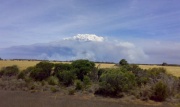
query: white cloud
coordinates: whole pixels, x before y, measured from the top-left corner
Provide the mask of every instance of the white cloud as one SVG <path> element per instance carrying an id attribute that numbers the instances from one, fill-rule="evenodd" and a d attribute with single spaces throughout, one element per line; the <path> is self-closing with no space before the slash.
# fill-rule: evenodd
<path id="1" fill-rule="evenodd" d="M 93 41 L 100 42 L 104 41 L 104 38 L 100 36 L 96 36 L 95 34 L 77 34 L 76 36 L 67 38 L 64 38 L 64 40 L 72 40 L 85 41 Z"/>

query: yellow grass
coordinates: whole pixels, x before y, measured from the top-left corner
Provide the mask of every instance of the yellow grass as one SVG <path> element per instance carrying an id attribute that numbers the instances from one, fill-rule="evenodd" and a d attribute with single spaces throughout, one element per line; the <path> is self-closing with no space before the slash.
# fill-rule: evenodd
<path id="1" fill-rule="evenodd" d="M 21 71 L 22 70 L 23 70 L 27 68 L 27 67 L 34 66 L 41 61 L 27 61 L 25 60 L 21 61 L 13 60 L 15 61 L 9 60 L 5 60 L 7 61 L 0 60 L 0 69 L 3 67 L 12 66 L 13 65 L 17 65 Z M 110 64 L 100 63 L 96 63 L 96 68 L 99 64 L 99 68 L 110 68 L 115 67 L 115 64 Z M 55 63 L 72 63 L 70 62 L 52 62 Z"/>
<path id="2" fill-rule="evenodd" d="M 180 77 L 180 67 L 178 66 L 164 66 L 150 65 L 139 65 L 139 67 L 143 69 L 147 69 L 157 67 L 155 68 L 160 67 L 162 67 L 166 69 L 168 73 L 178 77 Z"/>
<path id="3" fill-rule="evenodd" d="M 21 71 L 22 70 L 23 70 L 27 68 L 27 67 L 34 66 L 41 61 L 24 61 L 26 60 L 22 61 L 18 61 L 14 60 L 16 61 L 8 60 L 6 61 L 0 60 L 0 69 L 3 67 L 14 65 L 17 65 Z M 167 71 L 169 73 L 175 76 L 180 77 L 180 67 L 176 66 L 165 66 L 149 65 L 138 65 L 143 69 L 147 69 L 155 67 L 164 67 Z M 96 67 L 101 68 L 114 68 L 116 67 L 115 64 L 98 63 L 97 63 L 96 62 Z M 52 62 L 55 63 L 71 63 L 69 62 Z"/>
<path id="4" fill-rule="evenodd" d="M 101 68 L 111 68 L 116 67 L 115 64 L 111 64 L 101 63 L 96 63 L 96 67 Z"/>
<path id="5" fill-rule="evenodd" d="M 17 60 L 13 61 L 10 60 L 4 61 L 1 60 L 0 63 L 0 68 L 8 66 L 17 65 L 21 71 L 22 70 L 23 70 L 27 68 L 28 67 L 36 65 L 36 64 L 40 62 L 38 61 L 15 61 Z"/>

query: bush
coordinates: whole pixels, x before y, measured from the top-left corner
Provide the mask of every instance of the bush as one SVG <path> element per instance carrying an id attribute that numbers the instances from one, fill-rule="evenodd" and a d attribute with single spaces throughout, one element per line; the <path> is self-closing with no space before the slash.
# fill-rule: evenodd
<path id="1" fill-rule="evenodd" d="M 59 83 L 59 81 L 57 77 L 51 76 L 50 76 L 47 81 L 48 81 L 48 84 L 51 85 L 58 85 Z"/>
<path id="2" fill-rule="evenodd" d="M 75 94 L 75 90 L 74 89 L 70 89 L 68 93 L 70 95 L 74 95 Z"/>
<path id="3" fill-rule="evenodd" d="M 83 83 L 86 88 L 91 85 L 91 81 L 89 77 L 88 76 L 84 76 Z"/>
<path id="4" fill-rule="evenodd" d="M 4 72 L 3 70 L 0 70 L 0 77 L 3 76 Z"/>
<path id="5" fill-rule="evenodd" d="M 24 79 L 27 84 L 28 82 L 28 84 L 32 82 L 33 81 L 32 78 L 28 77 L 25 77 Z"/>
<path id="6" fill-rule="evenodd" d="M 50 88 L 51 92 L 53 92 L 54 93 L 58 91 L 59 90 L 54 87 L 52 87 Z"/>
<path id="7" fill-rule="evenodd" d="M 119 63 L 120 67 L 127 70 L 127 71 L 131 71 L 132 69 L 132 68 L 129 64 L 125 59 L 123 59 L 119 61 Z"/>
<path id="8" fill-rule="evenodd" d="M 25 77 L 25 73 L 23 71 L 19 73 L 17 77 L 17 79 L 24 79 Z"/>
<path id="9" fill-rule="evenodd" d="M 73 61 L 72 64 L 73 67 L 76 75 L 78 79 L 81 79 L 79 80 L 83 81 L 84 76 L 90 74 L 93 69 L 94 69 L 95 65 L 95 63 L 88 60 L 75 60 L 77 61 Z"/>
<path id="10" fill-rule="evenodd" d="M 136 86 L 136 83 L 134 74 L 131 73 L 126 71 L 127 70 L 121 69 L 117 68 L 119 69 L 109 69 L 109 71 L 105 73 L 103 73 L 100 79 L 100 87 L 98 91 L 97 90 L 96 94 L 99 94 L 107 96 L 118 96 L 118 94 L 122 92 L 126 92 Z"/>
<path id="11" fill-rule="evenodd" d="M 21 72 L 25 73 L 23 74 L 29 75 L 34 68 L 35 67 L 29 67 L 27 68 Z"/>
<path id="12" fill-rule="evenodd" d="M 149 78 L 147 77 L 136 77 L 136 81 L 139 87 L 140 86 L 145 85 L 149 82 Z"/>
<path id="13" fill-rule="evenodd" d="M 150 68 L 152 69 L 148 69 L 148 74 L 149 72 L 150 77 L 155 78 L 159 77 L 157 76 L 159 75 L 163 73 L 163 74 L 167 72 L 165 68 Z"/>
<path id="14" fill-rule="evenodd" d="M 10 66 L 2 68 L 0 72 L 1 72 L 0 75 L 11 76 L 16 76 L 19 72 L 19 68 L 15 65 L 11 66 Z"/>
<path id="15" fill-rule="evenodd" d="M 146 86 L 141 87 L 140 92 L 140 99 L 145 101 L 149 100 L 153 93 L 152 87 L 148 85 L 144 85 Z"/>
<path id="16" fill-rule="evenodd" d="M 153 92 L 154 90 L 152 97 L 151 95 L 151 99 L 152 99 L 156 101 L 164 101 L 168 96 L 168 92 L 167 85 L 160 81 L 161 82 L 156 83 L 154 87 L 153 88 Z"/>
<path id="17" fill-rule="evenodd" d="M 76 90 L 82 90 L 83 89 L 83 85 L 81 81 L 79 80 L 77 80 L 76 83 Z"/>
<path id="18" fill-rule="evenodd" d="M 42 62 L 38 63 L 31 71 L 30 76 L 31 77 L 36 80 L 41 81 L 49 77 L 50 76 L 53 65 L 52 63 L 46 62 Z"/>
<path id="19" fill-rule="evenodd" d="M 164 63 L 163 61 L 162 66 L 167 66 L 168 65 L 165 61 Z"/>
<path id="20" fill-rule="evenodd" d="M 93 82 L 98 81 L 98 68 L 94 67 L 94 68 L 88 75 L 88 76 Z"/>
<path id="21" fill-rule="evenodd" d="M 54 69 L 54 75 L 57 75 L 59 73 L 57 72 L 68 71 L 72 70 L 72 65 L 71 64 L 67 64 L 60 63 L 53 65 L 55 66 Z"/>
<path id="22" fill-rule="evenodd" d="M 107 71 L 107 69 L 103 68 L 102 68 L 98 70 L 98 79 L 100 79 L 101 75 Z"/>
<path id="23" fill-rule="evenodd" d="M 61 82 L 66 86 L 72 85 L 73 84 L 76 77 L 74 73 L 71 71 L 64 71 L 62 72 L 58 72 L 57 76 L 60 82 Z"/>
<path id="24" fill-rule="evenodd" d="M 47 75 L 47 73 L 42 70 L 44 69 L 38 68 L 33 68 L 33 69 L 30 74 L 30 77 L 36 80 L 41 81 L 47 78 L 49 75 Z"/>
<path id="25" fill-rule="evenodd" d="M 129 65 L 127 61 L 124 59 L 123 59 L 119 61 L 119 65 L 124 66 L 125 65 Z"/>

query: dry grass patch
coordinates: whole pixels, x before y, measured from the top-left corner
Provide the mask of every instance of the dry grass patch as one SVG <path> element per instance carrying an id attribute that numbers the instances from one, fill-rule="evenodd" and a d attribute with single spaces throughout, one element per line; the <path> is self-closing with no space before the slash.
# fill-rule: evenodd
<path id="1" fill-rule="evenodd" d="M 180 67 L 178 66 L 164 66 L 150 65 L 139 65 L 139 67 L 143 69 L 147 69 L 157 67 L 155 68 L 161 67 L 165 68 L 169 74 L 171 74 L 177 77 L 180 77 Z"/>
<path id="2" fill-rule="evenodd" d="M 12 61 L 14 60 L 0 60 L 0 69 L 3 67 L 12 66 L 13 65 L 17 65 L 21 71 L 22 70 L 23 70 L 27 68 L 27 67 L 34 66 L 41 61 L 29 61 L 25 60 L 21 61 L 16 60 Z M 99 66 L 99 68 L 111 68 L 116 67 L 115 64 L 111 64 L 101 63 L 96 63 L 96 67 Z M 51 62 L 54 63 L 64 63 L 71 64 L 71 62 Z"/>
<path id="3" fill-rule="evenodd" d="M 103 68 L 112 68 L 116 67 L 115 64 L 111 64 L 101 63 L 96 63 L 96 67 Z"/>
<path id="4" fill-rule="evenodd" d="M 34 66 L 41 61 L 14 61 L 8 60 L 6 61 L 0 61 L 0 68 L 9 66 L 16 65 L 18 66 L 20 70 L 23 70 L 27 68 L 27 67 Z"/>
<path id="5" fill-rule="evenodd" d="M 31 61 L 25 60 L 21 61 L 15 60 L 0 60 L 0 69 L 3 67 L 12 66 L 13 65 L 17 65 L 21 71 L 27 68 L 27 67 L 34 66 L 41 61 Z M 70 64 L 72 62 L 53 62 L 52 60 L 52 63 L 66 63 Z"/>

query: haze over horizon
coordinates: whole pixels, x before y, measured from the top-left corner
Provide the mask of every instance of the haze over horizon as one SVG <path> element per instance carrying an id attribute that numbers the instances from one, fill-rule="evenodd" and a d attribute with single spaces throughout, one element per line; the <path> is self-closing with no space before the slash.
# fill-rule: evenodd
<path id="1" fill-rule="evenodd" d="M 101 61 L 116 62 L 123 58 L 127 59 L 130 63 L 160 63 L 164 62 L 176 64 L 180 64 L 180 11 L 179 0 L 123 0 L 92 0 L 90 1 L 84 0 L 29 0 L 31 1 L 24 0 L 0 0 L 0 12 L 1 10 L 0 19 L 0 57 L 4 59 L 17 58 L 29 58 L 48 59 L 67 60 L 83 58 L 89 59 L 95 61 Z"/>

